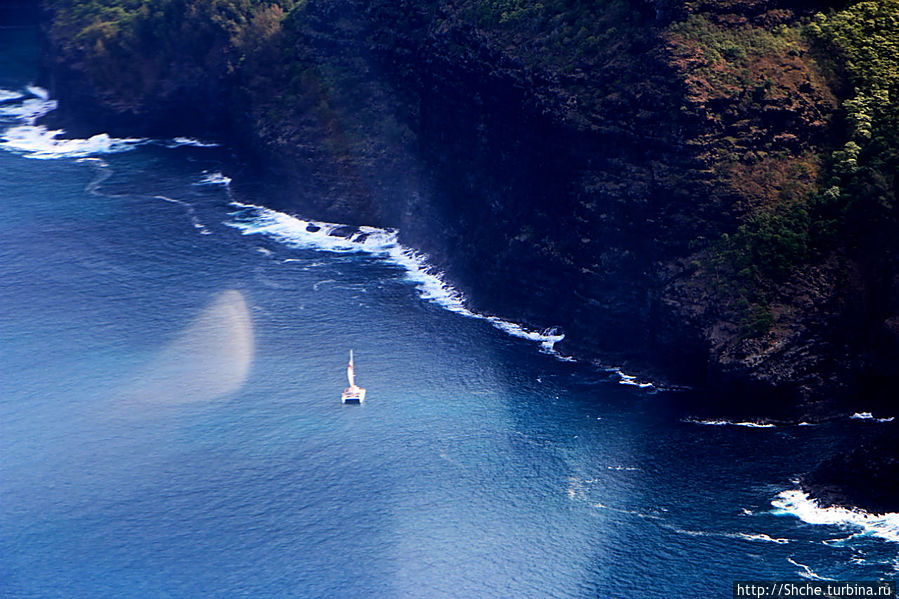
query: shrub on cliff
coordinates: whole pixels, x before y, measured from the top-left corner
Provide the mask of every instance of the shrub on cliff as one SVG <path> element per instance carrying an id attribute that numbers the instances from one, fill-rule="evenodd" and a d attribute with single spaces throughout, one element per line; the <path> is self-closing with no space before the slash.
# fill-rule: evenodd
<path id="1" fill-rule="evenodd" d="M 182 88 L 190 88 L 233 73 L 248 52 L 259 48 L 255 38 L 272 28 L 272 20 L 293 6 L 294 0 L 161 0 L 153 2 L 146 0 L 47 0 L 46 5 L 53 16 L 49 39 L 67 61 L 87 73 L 96 88 L 124 103 L 164 97 Z"/>
<path id="2" fill-rule="evenodd" d="M 725 301 L 742 305 L 744 313 L 756 314 L 781 295 L 782 287 L 793 275 L 837 252 L 870 262 L 897 251 L 896 239 L 899 156 L 899 0 L 862 1 L 804 19 L 795 19 L 772 27 L 751 23 L 725 24 L 705 13 L 693 14 L 668 29 L 673 57 L 686 79 L 688 104 L 708 124 L 707 160 L 744 203 L 736 230 L 712 245 L 710 266 Z M 814 120 L 829 134 L 816 139 L 809 134 Z M 799 186 L 795 173 L 798 168 L 816 174 Z M 829 89 L 844 96 L 839 105 L 827 104 Z M 797 119 L 797 108 L 810 107 L 807 123 Z M 789 116 L 780 121 L 765 118 L 779 112 Z M 753 334 L 764 332 L 764 327 L 753 326 Z M 826 126 L 829 110 L 836 116 Z M 757 324 L 771 319 L 752 319 Z"/>
<path id="3" fill-rule="evenodd" d="M 826 187 L 830 210 L 841 217 L 847 234 L 858 244 L 867 245 L 887 241 L 895 248 L 894 234 L 899 208 L 899 106 L 899 0 L 861 1 L 848 8 L 828 15 L 818 14 L 808 28 L 808 32 L 827 48 L 835 58 L 837 66 L 843 70 L 853 87 L 844 103 L 847 129 L 845 142 L 831 154 L 832 175 Z"/>

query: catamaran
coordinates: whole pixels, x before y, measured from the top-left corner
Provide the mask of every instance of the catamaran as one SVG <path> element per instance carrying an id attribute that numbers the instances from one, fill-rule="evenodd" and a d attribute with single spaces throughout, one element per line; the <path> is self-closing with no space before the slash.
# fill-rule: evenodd
<path id="1" fill-rule="evenodd" d="M 365 399 L 366 389 L 356 385 L 354 379 L 354 366 L 353 351 L 351 348 L 349 362 L 347 368 L 347 377 L 349 385 L 343 392 L 341 396 L 343 403 L 362 403 Z"/>

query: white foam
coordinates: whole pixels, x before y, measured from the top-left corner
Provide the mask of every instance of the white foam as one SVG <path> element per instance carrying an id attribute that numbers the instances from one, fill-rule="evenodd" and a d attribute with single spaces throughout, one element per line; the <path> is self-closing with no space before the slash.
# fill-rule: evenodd
<path id="1" fill-rule="evenodd" d="M 35 85 L 26 86 L 26 90 L 31 94 L 41 100 L 45 101 L 49 100 L 49 92 L 45 89 Z"/>
<path id="2" fill-rule="evenodd" d="M 56 101 L 52 100 L 43 100 L 39 98 L 32 97 L 19 102 L 6 104 L 0 107 L 0 116 L 12 118 L 19 121 L 23 124 L 33 125 L 36 119 L 56 109 L 57 105 Z"/>
<path id="3" fill-rule="evenodd" d="M 640 380 L 634 375 L 627 374 L 618 368 L 613 368 L 609 370 L 615 373 L 619 378 L 619 384 L 633 386 L 643 389 L 656 387 L 654 383 L 644 380 Z"/>
<path id="4" fill-rule="evenodd" d="M 894 421 L 895 417 L 885 417 L 877 418 L 870 412 L 863 412 L 859 413 L 855 413 L 850 416 L 850 419 L 871 420 L 882 423 L 886 423 Z"/>
<path id="5" fill-rule="evenodd" d="M 219 147 L 220 144 L 212 142 L 206 142 L 194 138 L 182 137 L 175 137 L 166 146 L 172 148 L 186 146 L 203 148 L 214 147 Z"/>
<path id="6" fill-rule="evenodd" d="M 757 542 L 764 542 L 780 544 L 786 544 L 791 542 L 790 539 L 778 538 L 773 538 L 766 534 L 762 533 L 724 532 L 683 529 L 673 526 L 665 526 L 679 534 L 698 537 L 712 537 L 743 540 Z"/>
<path id="7" fill-rule="evenodd" d="M 845 537 L 841 537 L 832 539 L 823 540 L 822 544 L 832 547 L 843 547 L 847 545 L 847 544 L 861 536 L 864 536 L 864 533 L 855 533 L 849 535 Z"/>
<path id="8" fill-rule="evenodd" d="M 786 544 L 790 542 L 790 539 L 779 538 L 775 538 L 763 533 L 737 533 L 737 536 L 746 540 L 755 541 L 767 542 L 779 544 Z"/>
<path id="9" fill-rule="evenodd" d="M 179 205 L 185 208 L 193 226 L 203 235 L 209 235 L 213 233 L 205 227 L 200 221 L 193 206 L 186 202 L 165 196 L 159 195 L 153 197 L 154 198 Z"/>
<path id="10" fill-rule="evenodd" d="M 128 151 L 147 140 L 136 138 L 113 138 L 104 133 L 85 139 L 60 139 L 59 136 L 63 134 L 64 130 L 47 130 L 44 126 L 26 125 L 8 129 L 0 138 L 0 146 L 16 152 L 23 153 L 26 157 L 38 159 L 77 158 Z"/>
<path id="11" fill-rule="evenodd" d="M 832 581 L 833 579 L 821 576 L 815 572 L 808 566 L 804 564 L 798 562 L 788 557 L 787 561 L 796 566 L 802 568 L 802 571 L 798 573 L 801 577 L 812 580 Z"/>
<path id="12" fill-rule="evenodd" d="M 64 134 L 64 130 L 49 130 L 45 127 L 36 124 L 37 119 L 56 109 L 58 102 L 50 99 L 48 91 L 37 86 L 27 86 L 27 93 L 0 89 L 0 102 L 5 102 L 0 108 L 0 117 L 7 117 L 19 122 L 16 125 L 6 130 L 0 138 L 0 146 L 12 151 L 23 153 L 26 157 L 39 159 L 74 158 L 127 151 L 150 140 L 142 138 L 115 138 L 103 133 L 84 139 L 68 139 L 59 137 Z M 177 137 L 169 142 L 159 142 L 171 148 L 183 146 L 214 147 L 218 144 L 185 137 Z M 218 173 L 207 176 L 203 183 L 226 184 L 231 180 Z M 11 102 L 23 98 L 21 102 Z"/>
<path id="13" fill-rule="evenodd" d="M 859 509 L 849 509 L 842 507 L 822 507 L 806 493 L 800 490 L 788 490 L 780 493 L 771 503 L 776 508 L 773 513 L 780 515 L 787 514 L 797 517 L 807 523 L 860 529 L 866 534 L 893 542 L 899 543 L 899 513 L 871 514 Z"/>
<path id="14" fill-rule="evenodd" d="M 57 105 L 56 101 L 50 99 L 45 89 L 30 85 L 27 89 L 32 96 L 19 103 L 0 106 L 0 116 L 9 117 L 17 121 L 16 125 L 4 131 L 0 137 L 0 147 L 35 159 L 80 158 L 89 156 L 127 151 L 147 140 L 137 138 L 113 138 L 104 132 L 86 139 L 70 139 L 60 138 L 64 130 L 49 130 L 44 126 L 35 124 L 38 118 L 56 109 Z"/>
<path id="15" fill-rule="evenodd" d="M 736 422 L 725 420 L 707 420 L 685 419 L 681 422 L 710 426 L 735 426 L 751 428 L 775 428 L 776 425 L 768 423 L 758 423 L 746 421 Z"/>
<path id="16" fill-rule="evenodd" d="M 204 177 L 197 183 L 194 185 L 220 185 L 229 186 L 232 180 L 232 179 L 224 175 L 220 172 L 214 172 L 212 173 L 205 173 Z"/>
<path id="17" fill-rule="evenodd" d="M 4 89 L 0 88 L 0 102 L 2 102 L 19 99 L 24 97 L 24 94 L 20 92 Z"/>
<path id="18" fill-rule="evenodd" d="M 244 235 L 262 234 L 295 249 L 308 249 L 340 253 L 364 253 L 378 257 L 401 267 L 405 272 L 406 279 L 414 283 L 421 298 L 460 315 L 487 321 L 497 328 L 513 336 L 539 343 L 543 352 L 565 361 L 575 361 L 571 358 L 560 354 L 553 347 L 565 337 L 555 329 L 534 331 L 497 317 L 477 313 L 467 308 L 465 297 L 445 281 L 444 274 L 430 265 L 425 254 L 403 245 L 398 240 L 398 232 L 393 229 L 383 229 L 369 226 L 351 227 L 339 224 L 306 220 L 261 206 L 232 202 L 238 210 L 232 213 L 234 219 L 226 224 L 242 231 Z"/>
<path id="19" fill-rule="evenodd" d="M 618 383 L 622 385 L 632 386 L 653 391 L 660 390 L 666 388 L 659 385 L 646 379 L 641 379 L 636 375 L 626 373 L 620 366 L 598 365 L 602 371 L 613 374 L 618 378 Z"/>

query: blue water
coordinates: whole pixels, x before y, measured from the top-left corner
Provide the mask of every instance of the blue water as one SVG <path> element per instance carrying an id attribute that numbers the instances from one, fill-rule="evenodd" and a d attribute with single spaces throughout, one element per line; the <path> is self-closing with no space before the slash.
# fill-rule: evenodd
<path id="1" fill-rule="evenodd" d="M 427 300 L 407 269 L 382 253 L 326 251 L 241 227 L 248 214 L 231 202 L 265 205 L 265 197 L 236 197 L 216 173 L 228 173 L 230 151 L 158 140 L 126 146 L 129 151 L 85 150 L 81 156 L 49 147 L 43 156 L 7 143 L 0 161 L 0 597 L 730 597 L 732 581 L 813 577 L 860 580 L 896 577 L 899 564 L 896 520 L 811 524 L 829 512 L 772 506 L 794 478 L 878 423 L 852 419 L 825 425 L 760 428 L 693 424 L 673 408 L 673 393 L 623 384 L 617 375 L 541 352 L 541 345 Z M 24 97 L 0 102 L 0 128 L 8 139 L 27 123 L 20 110 L 33 93 L 36 53 L 32 29 L 0 29 L 0 89 Z M 369 389 L 364 406 L 342 406 L 347 349 L 355 348 L 358 382 Z"/>

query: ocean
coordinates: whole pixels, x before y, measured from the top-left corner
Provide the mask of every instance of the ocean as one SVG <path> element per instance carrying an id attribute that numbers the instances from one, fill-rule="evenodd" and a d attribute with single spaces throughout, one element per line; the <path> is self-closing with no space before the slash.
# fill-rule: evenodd
<path id="1" fill-rule="evenodd" d="M 356 231 L 267 207 L 265 195 L 235 197 L 228 178 L 236 175 L 232 149 L 197 139 L 68 138 L 37 123 L 56 103 L 36 84 L 38 42 L 33 28 L 0 28 L 0 558 L 0 597 L 35 597 L 367 597 L 729 597 L 736 580 L 872 580 L 899 577 L 899 514 L 878 516 L 816 506 L 797 488 L 796 477 L 894 415 L 878 414 L 809 426 L 699 420 L 672 407 L 678 394 L 632 374 L 574 361 L 555 350 L 565 331 L 536 331 L 471 311 L 428 257 L 402 244 L 398 232 L 367 227 Z M 364 405 L 341 405 L 349 349 L 354 349 L 357 382 L 368 389 Z"/>

